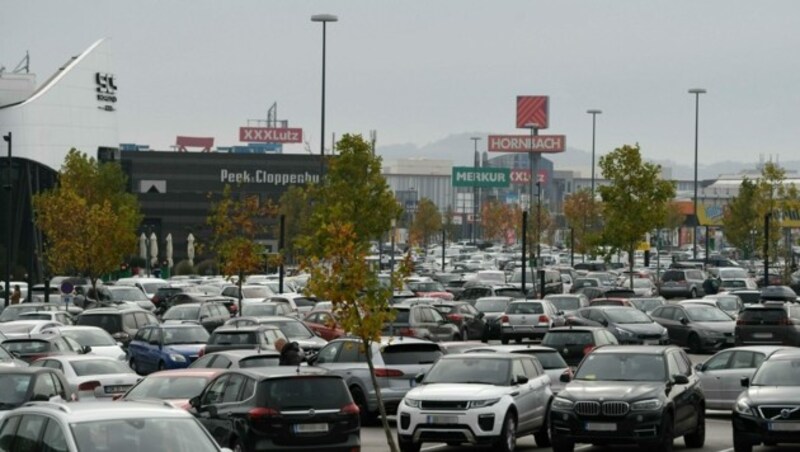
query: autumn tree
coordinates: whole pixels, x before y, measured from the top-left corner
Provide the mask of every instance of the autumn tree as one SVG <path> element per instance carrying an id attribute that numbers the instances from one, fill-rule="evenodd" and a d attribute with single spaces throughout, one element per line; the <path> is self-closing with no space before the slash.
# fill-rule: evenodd
<path id="1" fill-rule="evenodd" d="M 442 216 L 435 204 L 430 199 L 422 197 L 417 206 L 417 210 L 410 227 L 409 233 L 411 237 L 411 243 L 420 244 L 426 249 L 432 235 L 440 232 L 442 227 Z"/>
<path id="2" fill-rule="evenodd" d="M 643 162 L 638 144 L 634 146 L 625 145 L 601 157 L 599 163 L 603 176 L 610 184 L 598 187 L 603 203 L 603 227 L 602 236 L 605 244 L 628 252 L 630 269 L 634 268 L 634 256 L 636 247 L 644 238 L 646 233 L 664 223 L 668 203 L 675 195 L 675 187 L 673 182 L 661 179 L 661 165 Z M 633 286 L 633 272 L 631 272 L 631 289 Z"/>
<path id="3" fill-rule="evenodd" d="M 226 184 L 219 200 L 213 201 L 206 222 L 211 229 L 210 249 L 216 254 L 222 274 L 228 278 L 236 277 L 239 295 L 238 306 L 240 313 L 242 306 L 242 288 L 246 275 L 256 272 L 263 268 L 265 256 L 265 248 L 258 240 L 266 234 L 266 219 L 276 214 L 277 209 L 269 202 L 261 203 L 257 196 L 242 194 L 236 197 L 231 186 Z"/>
<path id="4" fill-rule="evenodd" d="M 491 241 L 503 240 L 508 226 L 508 213 L 510 210 L 508 206 L 494 199 L 482 204 L 481 209 L 480 221 L 484 239 Z"/>
<path id="5" fill-rule="evenodd" d="M 456 224 L 454 219 L 456 215 L 452 208 L 452 206 L 448 206 L 444 213 L 443 220 L 443 228 L 446 232 L 446 236 L 450 241 L 454 240 L 460 230 L 460 226 Z"/>
<path id="6" fill-rule="evenodd" d="M 287 260 L 294 261 L 296 256 L 296 247 L 295 240 L 299 237 L 307 232 L 308 224 L 308 220 L 311 214 L 313 202 L 312 195 L 313 191 L 306 186 L 291 186 L 284 193 L 279 200 L 278 207 L 278 213 L 285 216 L 285 233 L 286 239 L 284 251 L 287 257 Z"/>
<path id="7" fill-rule="evenodd" d="M 59 274 L 79 274 L 89 278 L 95 294 L 97 281 L 101 276 L 118 269 L 121 262 L 135 251 L 137 241 L 136 230 L 142 219 L 137 198 L 126 191 L 127 178 L 117 162 L 102 163 L 75 149 L 71 148 L 58 175 L 56 188 L 34 195 L 33 200 L 35 223 L 45 236 L 47 253 L 46 258 L 50 271 Z"/>
<path id="8" fill-rule="evenodd" d="M 564 215 L 569 226 L 572 230 L 575 246 L 574 252 L 582 254 L 590 253 L 597 242 L 597 234 L 595 230 L 595 225 L 600 225 L 600 211 L 603 209 L 601 203 L 592 199 L 590 190 L 586 189 L 581 189 L 567 196 L 564 202 Z"/>
<path id="9" fill-rule="evenodd" d="M 315 189 L 315 200 L 307 231 L 297 242 L 301 251 L 301 267 L 310 273 L 307 290 L 318 297 L 332 302 L 334 314 L 344 329 L 359 339 L 364 351 L 377 398 L 384 430 L 392 452 L 397 450 L 386 416 L 379 385 L 375 376 L 372 352 L 374 343 L 379 343 L 384 324 L 394 320 L 389 302 L 395 288 L 400 286 L 403 271 L 395 273 L 390 284 L 383 285 L 376 274 L 371 271 L 366 261 L 371 239 L 379 236 L 390 228 L 391 219 L 399 217 L 400 209 L 381 171 L 381 159 L 372 153 L 370 145 L 359 135 L 346 134 L 337 144 L 339 155 L 331 160 L 325 177 Z M 352 394 L 364 417 L 368 417 L 366 395 L 355 389 Z"/>

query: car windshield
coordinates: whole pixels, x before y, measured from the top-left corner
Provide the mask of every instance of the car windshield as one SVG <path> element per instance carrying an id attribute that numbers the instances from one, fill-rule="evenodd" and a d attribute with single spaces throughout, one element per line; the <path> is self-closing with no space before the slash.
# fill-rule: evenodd
<path id="1" fill-rule="evenodd" d="M 666 381 L 666 368 L 663 356 L 654 354 L 624 353 L 592 353 L 585 358 L 578 369 L 575 378 L 577 380 L 602 381 Z"/>
<path id="2" fill-rule="evenodd" d="M 476 301 L 475 306 L 476 309 L 482 312 L 504 312 L 508 306 L 510 302 L 506 300 L 480 300 L 480 299 Z"/>
<path id="3" fill-rule="evenodd" d="M 728 311 L 733 311 L 738 310 L 739 306 L 739 302 L 737 298 L 733 297 L 721 297 L 717 299 L 717 305 L 722 309 Z"/>
<path id="4" fill-rule="evenodd" d="M 280 322 L 270 322 L 270 324 L 276 324 L 287 338 L 294 340 L 295 339 L 308 339 L 315 336 L 312 331 L 301 322 L 299 321 L 284 321 Z"/>
<path id="5" fill-rule="evenodd" d="M 110 359 L 98 359 L 94 360 L 78 360 L 70 362 L 70 365 L 78 377 L 94 375 L 121 374 L 134 373 L 126 363 L 118 360 Z"/>
<path id="6" fill-rule="evenodd" d="M 242 316 L 269 316 L 276 315 L 277 305 L 273 304 L 262 304 L 247 304 L 242 307 Z"/>
<path id="7" fill-rule="evenodd" d="M 0 374 L 0 410 L 6 410 L 21 405 L 25 400 L 29 385 L 31 381 L 32 375 L 22 374 L 15 374 Z"/>
<path id="8" fill-rule="evenodd" d="M 82 346 L 112 346 L 116 345 L 116 342 L 105 330 L 99 329 L 84 329 L 64 330 L 60 331 L 62 335 L 76 341 Z"/>
<path id="9" fill-rule="evenodd" d="M 441 360 L 434 365 L 424 379 L 424 383 L 428 384 L 445 383 L 464 383 L 498 385 L 508 385 L 510 381 L 509 373 L 511 361 L 509 359 L 461 356 L 454 359 Z"/>
<path id="10" fill-rule="evenodd" d="M 592 333 L 587 331 L 573 331 L 566 330 L 562 331 L 551 331 L 547 333 L 542 341 L 542 345 L 553 347 L 575 345 L 590 345 L 594 343 Z"/>
<path id="11" fill-rule="evenodd" d="M 435 344 L 427 343 L 419 343 L 415 344 L 400 344 L 388 345 L 384 347 L 381 353 L 383 360 L 386 365 L 408 365 L 431 364 L 437 361 L 443 354 L 439 346 Z"/>
<path id="12" fill-rule="evenodd" d="M 440 283 L 436 282 L 408 282 L 408 286 L 412 291 L 417 292 L 444 292 L 444 287 Z"/>
<path id="13" fill-rule="evenodd" d="M 252 345 L 256 344 L 255 332 L 242 332 L 232 331 L 230 332 L 216 332 L 212 334 L 208 341 L 209 344 L 220 345 Z"/>
<path id="14" fill-rule="evenodd" d="M 150 301 L 147 297 L 142 291 L 137 288 L 133 287 L 115 287 L 109 289 L 111 293 L 111 297 L 113 301 Z"/>
<path id="15" fill-rule="evenodd" d="M 199 326 L 195 327 L 169 328 L 163 328 L 163 341 L 165 345 L 178 344 L 203 344 L 208 342 L 209 335 L 205 328 Z"/>
<path id="16" fill-rule="evenodd" d="M 242 368 L 268 367 L 272 367 L 280 365 L 280 356 L 254 356 L 250 357 L 244 358 L 239 361 L 239 367 Z"/>
<path id="17" fill-rule="evenodd" d="M 517 302 L 509 304 L 505 312 L 508 314 L 544 314 L 544 309 L 541 303 L 529 302 Z"/>
<path id="18" fill-rule="evenodd" d="M 629 300 L 635 307 L 644 312 L 648 313 L 661 306 L 664 304 L 661 300 L 655 299 L 636 299 L 634 298 Z"/>
<path id="19" fill-rule="evenodd" d="M 752 386 L 800 386 L 800 359 L 774 359 L 765 361 L 759 368 L 755 374 L 752 381 Z"/>
<path id="20" fill-rule="evenodd" d="M 686 308 L 687 315 L 689 320 L 703 322 L 711 322 L 732 321 L 731 317 L 717 308 L 708 306 L 692 306 Z"/>
<path id="21" fill-rule="evenodd" d="M 329 377 L 301 375 L 297 377 L 272 379 L 268 379 L 260 382 L 258 392 L 260 398 L 256 402 L 258 406 L 268 406 L 279 411 L 306 410 L 312 409 L 317 410 L 338 410 L 352 401 L 342 378 L 334 377 Z"/>
<path id="22" fill-rule="evenodd" d="M 654 323 L 648 315 L 637 309 L 633 308 L 628 308 L 626 309 L 607 309 L 605 312 L 608 318 L 613 322 L 619 324 L 645 324 Z"/>
<path id="23" fill-rule="evenodd" d="M 576 297 L 553 297 L 551 298 L 546 298 L 557 310 L 562 311 L 572 311 L 577 310 L 581 308 L 580 299 Z"/>
<path id="24" fill-rule="evenodd" d="M 214 442 L 194 418 L 179 418 L 175 417 L 163 418 L 138 418 L 103 420 L 74 423 L 70 425 L 78 450 L 82 452 L 107 451 L 122 452 L 145 451 L 196 452 L 215 452 L 219 450 Z"/>
<path id="25" fill-rule="evenodd" d="M 189 399 L 199 395 L 211 377 L 201 376 L 177 376 L 173 374 L 168 376 L 151 376 L 147 377 L 127 393 L 124 398 L 128 400 L 157 399 L 161 400 L 178 399 Z"/>
<path id="26" fill-rule="evenodd" d="M 199 316 L 200 306 L 176 306 L 169 309 L 163 316 L 163 320 L 198 320 Z"/>
<path id="27" fill-rule="evenodd" d="M 719 272 L 720 278 L 725 279 L 736 279 L 734 278 L 744 279 L 748 278 L 747 272 L 743 269 L 720 269 Z"/>
<path id="28" fill-rule="evenodd" d="M 242 289 L 242 294 L 243 298 L 267 298 L 273 294 L 268 287 L 246 287 Z"/>

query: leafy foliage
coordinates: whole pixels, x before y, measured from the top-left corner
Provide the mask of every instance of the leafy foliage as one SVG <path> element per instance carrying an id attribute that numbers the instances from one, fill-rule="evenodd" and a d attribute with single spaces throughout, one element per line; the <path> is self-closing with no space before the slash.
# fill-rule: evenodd
<path id="1" fill-rule="evenodd" d="M 417 210 L 410 227 L 410 240 L 412 244 L 419 244 L 426 248 L 432 235 L 441 231 L 442 225 L 442 216 L 435 204 L 430 199 L 422 197 L 417 206 Z"/>
<path id="2" fill-rule="evenodd" d="M 590 253 L 598 242 L 598 238 L 595 226 L 601 224 L 600 213 L 602 210 L 602 203 L 592 199 L 591 191 L 587 189 L 581 189 L 567 196 L 564 202 L 564 213 L 567 223 L 573 230 L 574 235 L 575 251 L 582 254 Z"/>
<path id="3" fill-rule="evenodd" d="M 520 228 L 521 216 L 521 210 L 516 206 L 509 205 L 496 200 L 491 200 L 481 205 L 481 223 L 485 239 L 492 241 L 506 241 L 508 236 L 519 237 L 518 232 Z"/>
<path id="4" fill-rule="evenodd" d="M 312 197 L 313 191 L 307 186 L 291 186 L 281 197 L 278 204 L 278 213 L 285 216 L 285 233 L 286 239 L 284 252 L 290 262 L 294 262 L 296 255 L 296 246 L 295 242 L 297 238 L 306 233 L 309 226 L 309 218 L 313 210 L 314 201 Z"/>

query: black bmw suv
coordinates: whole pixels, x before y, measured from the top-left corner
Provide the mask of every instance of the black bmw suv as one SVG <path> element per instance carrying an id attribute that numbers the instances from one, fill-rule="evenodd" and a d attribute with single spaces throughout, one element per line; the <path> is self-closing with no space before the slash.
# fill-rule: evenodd
<path id="1" fill-rule="evenodd" d="M 747 389 L 739 395 L 733 409 L 732 417 L 734 452 L 752 452 L 753 446 L 758 444 L 773 445 L 780 443 L 800 443 L 800 350 L 787 349 L 773 354 L 761 364 L 751 380 L 743 377 L 742 384 Z"/>
<path id="2" fill-rule="evenodd" d="M 636 444 L 657 452 L 671 452 L 674 439 L 682 435 L 688 448 L 702 448 L 705 441 L 705 401 L 699 378 L 693 371 L 689 358 L 682 349 L 674 346 L 607 346 L 595 350 L 582 361 L 573 380 L 553 399 L 549 415 L 551 440 L 554 452 L 573 452 L 576 443 L 588 443 L 601 445 L 616 444 Z M 569 381 L 569 375 L 563 375 L 562 380 Z"/>

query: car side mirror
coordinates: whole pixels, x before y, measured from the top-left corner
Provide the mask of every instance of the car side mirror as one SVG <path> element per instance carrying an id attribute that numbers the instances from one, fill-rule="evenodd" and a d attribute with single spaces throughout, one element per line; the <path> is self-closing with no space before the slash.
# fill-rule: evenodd
<path id="1" fill-rule="evenodd" d="M 565 372 L 561 374 L 559 378 L 560 382 L 564 383 L 568 383 L 572 381 L 571 376 L 568 372 Z"/>
<path id="2" fill-rule="evenodd" d="M 749 377 L 742 377 L 740 381 L 740 385 L 744 388 L 748 388 L 750 385 L 750 381 Z"/>
<path id="3" fill-rule="evenodd" d="M 206 315 L 202 315 L 204 316 L 200 316 L 199 321 L 204 321 L 208 319 L 208 316 Z"/>
<path id="4" fill-rule="evenodd" d="M 200 407 L 200 397 L 198 396 L 194 396 L 196 397 L 192 397 L 189 401 L 189 405 L 199 411 Z"/>
<path id="5" fill-rule="evenodd" d="M 520 385 L 528 383 L 529 380 L 528 377 L 522 375 L 518 375 L 515 380 L 515 385 Z"/>
<path id="6" fill-rule="evenodd" d="M 687 376 L 680 374 L 678 374 L 673 376 L 673 380 L 674 384 L 680 385 L 684 385 L 689 383 L 689 380 Z"/>
<path id="7" fill-rule="evenodd" d="M 416 383 L 422 383 L 423 379 L 424 381 L 425 374 L 421 372 L 415 376 L 415 379 Z"/>
<path id="8" fill-rule="evenodd" d="M 704 363 L 699 363 L 695 366 L 695 370 L 699 372 L 701 372 L 705 370 L 705 366 Z"/>
<path id="9" fill-rule="evenodd" d="M 81 353 L 83 354 L 87 354 L 91 352 L 92 350 L 91 346 L 86 345 L 81 348 Z"/>

